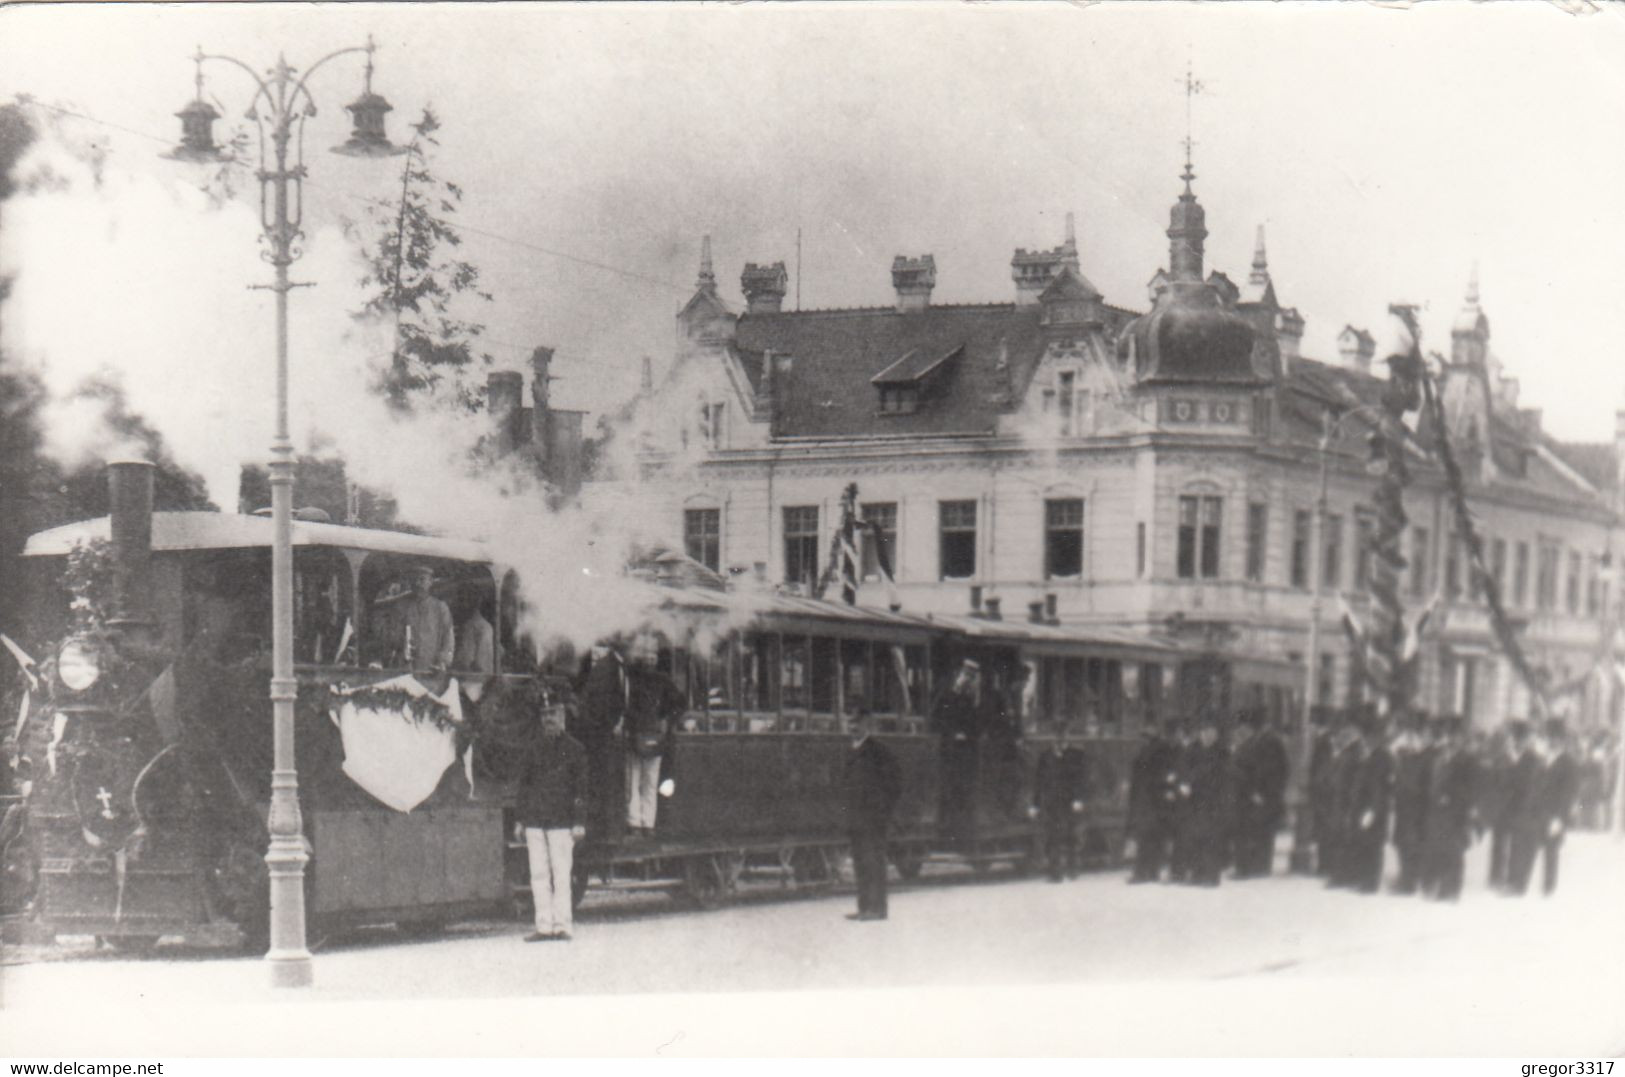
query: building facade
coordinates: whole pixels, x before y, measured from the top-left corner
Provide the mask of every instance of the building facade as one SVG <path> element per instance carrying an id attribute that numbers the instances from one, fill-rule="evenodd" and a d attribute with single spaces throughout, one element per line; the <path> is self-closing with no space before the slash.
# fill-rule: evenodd
<path id="1" fill-rule="evenodd" d="M 743 312 L 721 299 L 706 239 L 695 293 L 678 316 L 679 347 L 665 376 L 631 410 L 642 490 L 673 544 L 743 585 L 813 590 L 832 555 L 844 489 L 856 482 L 863 517 L 879 526 L 863 538 L 860 603 L 924 613 L 993 616 L 1144 631 L 1247 665 L 1302 691 L 1317 579 L 1321 606 L 1319 701 L 1340 706 L 1363 691 L 1340 611 L 1360 622 L 1370 602 L 1373 477 L 1367 472 L 1372 409 L 1385 380 L 1371 333 L 1348 326 L 1336 362 L 1301 356 L 1302 316 L 1277 298 L 1262 233 L 1243 284 L 1205 268 L 1205 218 L 1188 164 L 1169 222 L 1169 263 L 1151 278 L 1146 311 L 1109 304 L 1086 276 L 1070 217 L 1058 248 L 1013 253 L 1013 298 L 978 305 L 933 305 L 937 266 L 931 254 L 893 260 L 894 301 L 881 307 L 786 311 L 787 275 L 783 262 L 743 267 Z M 1620 604 L 1611 573 L 1619 512 L 1618 445 L 1566 446 L 1545 434 L 1490 350 L 1490 327 L 1472 285 L 1445 356 L 1433 357 L 1442 403 L 1488 561 L 1533 664 L 1554 683 L 1579 681 L 1560 706 L 1582 721 L 1600 720 L 1612 703 L 1611 624 Z M 1420 705 L 1432 711 L 1465 713 L 1480 728 L 1529 710 L 1530 697 L 1500 651 L 1458 535 L 1430 421 L 1413 429 L 1403 595 L 1414 610 L 1439 597 L 1422 644 Z"/>

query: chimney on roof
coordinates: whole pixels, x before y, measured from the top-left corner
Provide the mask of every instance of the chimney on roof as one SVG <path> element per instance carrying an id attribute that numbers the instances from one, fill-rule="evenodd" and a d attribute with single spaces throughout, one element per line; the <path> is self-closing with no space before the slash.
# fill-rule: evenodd
<path id="1" fill-rule="evenodd" d="M 1375 350 L 1375 338 L 1365 330 L 1346 325 L 1338 338 L 1339 351 L 1344 365 L 1349 368 L 1369 374 Z"/>
<path id="2" fill-rule="evenodd" d="M 490 417 L 493 442 L 493 456 L 498 459 L 508 456 L 514 449 L 516 442 L 516 428 L 522 409 L 523 378 L 520 373 L 512 371 L 495 371 L 488 374 L 487 385 L 487 405 Z"/>
<path id="3" fill-rule="evenodd" d="M 1277 312 L 1275 320 L 1276 335 L 1284 372 L 1290 362 L 1299 358 L 1301 353 L 1301 343 L 1305 322 L 1303 317 L 1296 308 L 1286 308 Z"/>
<path id="4" fill-rule="evenodd" d="M 936 275 L 934 258 L 930 253 L 914 259 L 900 255 L 896 256 L 892 265 L 892 275 L 897 297 L 897 309 L 899 313 L 923 311 L 929 306 L 930 296 L 935 284 Z"/>
<path id="5" fill-rule="evenodd" d="M 536 347 L 530 358 L 532 373 L 532 408 L 530 414 L 530 443 L 538 465 L 545 471 L 549 464 L 549 455 L 553 440 L 553 414 L 550 403 L 550 370 L 554 349 L 547 347 Z"/>
<path id="6" fill-rule="evenodd" d="M 787 274 L 784 262 L 780 261 L 768 265 L 746 264 L 741 277 L 741 287 L 748 304 L 747 314 L 761 314 L 780 313 L 787 290 Z"/>
<path id="7" fill-rule="evenodd" d="M 1052 250 L 1036 250 L 1030 252 L 1023 248 L 1017 248 L 1011 260 L 1011 273 L 1017 289 L 1016 306 L 1034 305 L 1053 279 L 1067 266 L 1080 273 L 1073 213 L 1066 215 L 1065 236 L 1062 244 Z"/>

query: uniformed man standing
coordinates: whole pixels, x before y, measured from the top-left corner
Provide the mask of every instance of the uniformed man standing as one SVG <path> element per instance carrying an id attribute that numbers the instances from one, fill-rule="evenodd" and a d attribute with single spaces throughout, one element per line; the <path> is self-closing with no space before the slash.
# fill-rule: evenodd
<path id="1" fill-rule="evenodd" d="M 1337 726 L 1328 768 L 1326 796 L 1326 815 L 1324 831 L 1318 842 L 1319 852 L 1326 866 L 1327 886 L 1333 888 L 1351 887 L 1354 873 L 1351 849 L 1353 834 L 1349 826 L 1357 775 L 1365 757 L 1359 729 L 1368 716 L 1361 714 L 1346 719 Z"/>
<path id="2" fill-rule="evenodd" d="M 888 914 L 887 889 L 887 832 L 891 817 L 901 793 L 901 770 L 893 753 L 873 737 L 874 718 L 866 712 L 860 712 L 853 720 L 853 738 L 844 769 L 844 810 L 857 884 L 858 911 L 847 918 L 862 921 L 885 920 Z"/>
<path id="3" fill-rule="evenodd" d="M 1355 771 L 1346 824 L 1347 832 L 1348 884 L 1361 893 L 1375 894 L 1381 889 L 1384 853 L 1390 824 L 1393 774 L 1393 757 L 1387 746 L 1382 724 L 1373 714 L 1363 717 L 1360 740 L 1358 744 L 1359 761 Z"/>
<path id="4" fill-rule="evenodd" d="M 1284 799 L 1289 769 L 1287 750 L 1280 737 L 1264 723 L 1258 711 L 1248 710 L 1239 714 L 1233 755 L 1235 814 L 1235 878 L 1244 879 L 1270 876 L 1273 868 L 1275 835 L 1284 815 Z"/>
<path id="5" fill-rule="evenodd" d="M 1129 884 L 1159 882 L 1174 836 L 1178 798 L 1178 749 L 1173 740 L 1174 725 L 1170 721 L 1160 731 L 1155 725 L 1146 725 L 1144 739 L 1131 764 L 1128 816 L 1128 828 L 1135 840 L 1135 861 Z"/>
<path id="6" fill-rule="evenodd" d="M 625 662 L 617 646 L 609 643 L 594 645 L 585 659 L 575 687 L 577 702 L 575 735 L 586 751 L 591 795 L 589 826 L 595 841 L 613 841 L 619 839 L 625 819 L 624 768 L 622 738 L 630 695 L 630 682 Z"/>
<path id="7" fill-rule="evenodd" d="M 1514 883 L 1513 854 L 1516 831 L 1527 810 L 1527 805 L 1540 769 L 1540 759 L 1531 738 L 1528 722 L 1514 719 L 1506 723 L 1504 749 L 1491 765 L 1488 781 L 1494 787 L 1488 794 L 1488 810 L 1492 841 L 1491 848 L 1490 885 L 1505 892 Z"/>
<path id="8" fill-rule="evenodd" d="M 1308 806 L 1316 855 L 1315 874 L 1323 878 L 1331 876 L 1332 850 L 1335 843 L 1334 767 L 1337 739 L 1337 730 L 1328 710 L 1317 708 L 1312 714 L 1315 730 L 1311 746 L 1308 781 Z"/>
<path id="9" fill-rule="evenodd" d="M 936 699 L 932 708 L 932 721 L 939 738 L 939 826 L 944 840 L 957 844 L 967 843 L 972 837 L 982 717 L 979 663 L 969 658 L 963 660 L 953 680 Z"/>
<path id="10" fill-rule="evenodd" d="M 1429 802 L 1427 785 L 1434 753 L 1424 734 L 1421 715 L 1409 715 L 1400 723 L 1400 731 L 1393 743 L 1392 752 L 1394 775 L 1392 842 L 1396 850 L 1400 873 L 1394 887 L 1394 893 L 1409 895 L 1417 892 L 1422 876 L 1422 850 Z"/>
<path id="11" fill-rule="evenodd" d="M 1057 731 L 1054 741 L 1037 759 L 1034 782 L 1034 808 L 1041 823 L 1049 877 L 1054 882 L 1077 877 L 1080 869 L 1078 830 L 1087 797 L 1083 754 L 1072 744 L 1076 729 L 1068 725 Z"/>
<path id="12" fill-rule="evenodd" d="M 388 603 L 379 619 L 385 658 L 411 670 L 443 673 L 451 664 L 455 642 L 453 620 L 448 604 L 432 595 L 434 572 L 430 566 L 419 564 L 409 574 L 409 593 Z"/>
<path id="13" fill-rule="evenodd" d="M 1435 720 L 1434 750 L 1430 759 L 1427 785 L 1428 807 L 1424 822 L 1423 875 L 1426 896 L 1453 902 L 1459 898 L 1463 883 L 1465 853 L 1471 843 L 1473 818 L 1478 796 L 1479 763 L 1467 747 L 1464 720 L 1459 716 L 1448 716 Z"/>
<path id="14" fill-rule="evenodd" d="M 1189 773 L 1194 762 L 1198 739 L 1195 727 L 1188 721 L 1181 721 L 1176 734 L 1175 780 L 1176 798 L 1174 803 L 1172 847 L 1169 862 L 1168 882 L 1183 883 L 1191 881 L 1195 857 L 1196 825 L 1192 811 Z"/>
<path id="15" fill-rule="evenodd" d="M 1564 721 L 1553 718 L 1547 722 L 1537 750 L 1539 762 L 1518 815 L 1513 821 L 1510 890 L 1521 895 L 1527 891 L 1537 853 L 1543 864 L 1543 893 L 1549 896 L 1555 891 L 1558 880 L 1559 855 L 1564 836 L 1572 823 L 1579 778 L 1578 762 L 1571 751 Z"/>
<path id="16" fill-rule="evenodd" d="M 1191 881 L 1198 886 L 1218 887 L 1228 854 L 1225 837 L 1230 827 L 1232 809 L 1229 750 L 1220 740 L 1217 715 L 1210 709 L 1201 716 L 1197 742 L 1189 749 L 1183 773 L 1181 791 L 1187 799 L 1186 822 Z"/>

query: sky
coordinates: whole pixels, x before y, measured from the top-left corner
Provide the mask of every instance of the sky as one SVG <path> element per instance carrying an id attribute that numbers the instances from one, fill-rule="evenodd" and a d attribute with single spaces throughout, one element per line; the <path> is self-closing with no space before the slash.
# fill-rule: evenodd
<path id="1" fill-rule="evenodd" d="M 29 362 L 67 372 L 107 363 L 198 413 L 239 414 L 259 445 L 264 408 L 244 407 L 267 387 L 272 326 L 269 297 L 243 288 L 264 278 L 250 202 L 211 212 L 194 197 L 195 171 L 157 157 L 191 91 L 196 46 L 268 67 L 281 50 L 295 66 L 374 34 L 380 46 L 375 87 L 394 103 L 393 132 L 429 104 L 443 121 L 436 171 L 464 186 L 465 251 L 496 298 L 479 309 L 497 365 L 519 369 L 535 344 L 557 347 L 555 401 L 601 411 L 635 391 L 644 354 L 660 369 L 671 359 L 675 312 L 692 293 L 702 235 L 711 234 L 723 296 L 738 305 L 742 264 L 785 260 L 803 308 L 889 304 L 892 256 L 934 254 L 938 302 L 1009 301 L 1011 252 L 1058 244 L 1065 212 L 1075 212 L 1083 271 L 1113 304 L 1143 310 L 1148 279 L 1166 262 L 1168 210 L 1180 190 L 1188 64 L 1204 88 L 1190 103 L 1197 192 L 1208 214 L 1207 265 L 1244 281 L 1261 224 L 1279 299 L 1305 314 L 1304 354 L 1332 360 L 1344 324 L 1380 330 L 1390 301 L 1423 303 L 1424 346 L 1444 350 L 1475 260 L 1494 351 L 1559 438 L 1606 440 L 1625 392 L 1625 308 L 1609 269 L 1625 236 L 1625 10 L 1505 3 L 1395 6 L 1345 4 L 385 5 L 35 5 L 0 9 L 0 101 L 22 92 L 98 121 L 59 118 L 62 137 L 104 143 L 116 181 L 94 214 L 64 203 L 55 216 L 14 208 L 0 222 L 0 265 L 21 279 L 5 328 Z M 321 113 L 309 122 L 308 256 L 293 273 L 317 286 L 294 293 L 294 377 L 316 385 L 345 349 L 326 335 L 358 293 L 336 225 L 393 186 L 394 167 L 319 153 L 348 133 L 341 108 L 360 88 L 360 63 L 344 57 L 312 78 Z M 235 116 L 248 104 L 248 78 L 220 64 L 207 71 L 207 93 Z M 226 470 L 233 449 L 199 433 L 189 450 Z M 217 392 L 195 364 L 242 364 Z"/>

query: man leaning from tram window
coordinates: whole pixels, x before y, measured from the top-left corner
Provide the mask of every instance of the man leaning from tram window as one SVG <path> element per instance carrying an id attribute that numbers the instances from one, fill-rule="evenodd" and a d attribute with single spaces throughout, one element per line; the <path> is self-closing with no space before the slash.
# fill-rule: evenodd
<path id="1" fill-rule="evenodd" d="M 585 810 L 587 794 L 587 769 L 585 749 L 564 731 L 564 707 L 555 705 L 543 708 L 540 731 L 525 754 L 516 801 L 517 826 L 522 829 L 527 848 L 534 907 L 534 929 L 525 942 L 568 941 L 573 931 L 572 900 L 573 844 L 585 835 Z"/>

